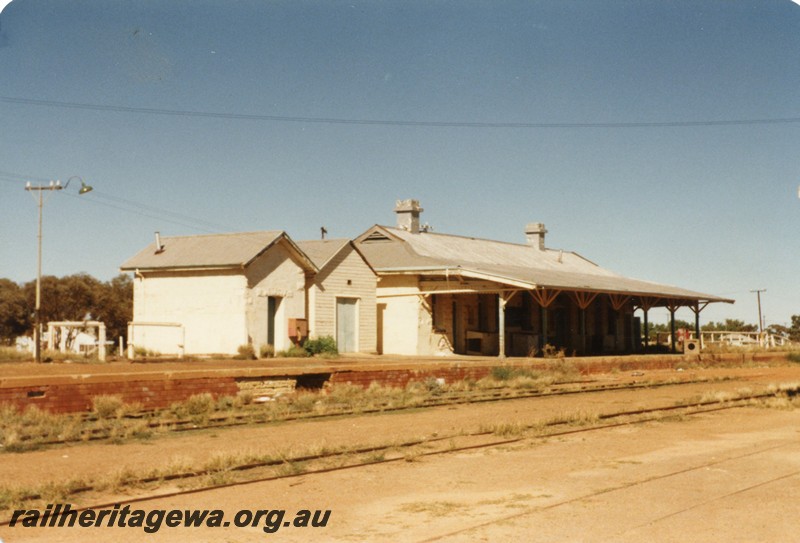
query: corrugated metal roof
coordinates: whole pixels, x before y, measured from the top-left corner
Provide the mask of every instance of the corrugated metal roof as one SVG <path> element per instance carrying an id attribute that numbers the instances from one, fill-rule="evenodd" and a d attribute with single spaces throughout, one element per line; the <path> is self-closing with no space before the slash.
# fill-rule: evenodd
<path id="1" fill-rule="evenodd" d="M 505 280 L 510 284 L 523 284 L 533 288 L 580 290 L 709 301 L 733 302 L 727 299 L 677 287 L 629 278 L 603 268 L 573 252 L 549 249 L 541 250 L 526 244 L 520 244 L 428 232 L 413 233 L 395 228 L 378 226 L 367 231 L 358 242 L 359 250 L 378 273 L 393 273 L 417 271 L 421 273 L 458 272 L 474 276 L 482 275 L 501 283 Z M 375 231 L 385 234 L 385 239 L 372 235 Z"/>
<path id="2" fill-rule="evenodd" d="M 286 237 L 284 231 L 261 231 L 257 232 L 219 234 L 190 236 L 161 236 L 162 251 L 157 252 L 155 241 L 137 254 L 122 264 L 121 269 L 125 271 L 154 269 L 195 268 L 224 268 L 244 266 L 282 237 Z"/>
<path id="3" fill-rule="evenodd" d="M 346 246 L 350 243 L 350 239 L 327 239 L 323 240 L 306 240 L 296 242 L 298 246 L 311 260 L 320 270 L 337 254 Z"/>

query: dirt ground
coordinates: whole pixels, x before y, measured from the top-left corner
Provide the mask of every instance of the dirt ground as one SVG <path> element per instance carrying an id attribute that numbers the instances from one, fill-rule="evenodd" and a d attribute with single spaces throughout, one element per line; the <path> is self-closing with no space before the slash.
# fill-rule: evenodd
<path id="1" fill-rule="evenodd" d="M 795 513 L 800 491 L 800 410 L 743 408 L 667 422 L 645 423 L 548 439 L 531 438 L 503 446 L 422 457 L 322 474 L 312 474 L 136 503 L 132 509 L 222 509 L 229 521 L 241 510 L 286 510 L 286 520 L 302 509 L 332 511 L 326 527 L 280 526 L 276 533 L 264 533 L 264 523 L 249 528 L 163 528 L 146 538 L 155 541 L 419 541 L 794 541 L 800 524 Z M 199 463 L 219 454 L 247 451 L 295 451 L 322 445 L 359 445 L 452 434 L 497 423 L 532 424 L 559 414 L 579 412 L 603 413 L 648 406 L 665 406 L 717 391 L 761 390 L 772 384 L 800 381 L 800 368 L 783 367 L 693 371 L 693 375 L 734 377 L 729 380 L 644 390 L 608 392 L 590 395 L 524 399 L 494 403 L 433 408 L 416 411 L 198 432 L 121 445 L 87 444 L 0 456 L 0 480 L 26 486 L 73 477 L 95 477 L 124 469 L 143 470 L 177 461 Z M 142 541 L 142 528 L 29 528 L 0 526 L 2 541 Z M 649 372 L 638 379 L 665 377 L 674 372 Z M 91 504 L 119 498 L 93 495 Z M 630 379 L 629 374 L 606 378 Z"/>

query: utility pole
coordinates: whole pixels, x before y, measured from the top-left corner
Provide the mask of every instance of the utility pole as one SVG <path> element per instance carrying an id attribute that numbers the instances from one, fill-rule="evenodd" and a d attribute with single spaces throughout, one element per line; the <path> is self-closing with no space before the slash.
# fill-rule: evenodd
<path id="1" fill-rule="evenodd" d="M 749 292 L 753 293 L 757 293 L 758 308 L 758 314 L 759 332 L 763 334 L 763 324 L 761 304 L 761 293 L 766 291 L 766 289 L 756 289 Z"/>
<path id="2" fill-rule="evenodd" d="M 41 313 L 41 286 L 42 264 L 42 225 L 43 205 L 44 201 L 43 196 L 44 191 L 54 191 L 66 189 L 72 179 L 79 179 L 81 183 L 81 187 L 78 193 L 81 195 L 91 191 L 92 187 L 87 185 L 78 176 L 72 176 L 63 187 L 59 181 L 52 181 L 47 185 L 32 185 L 29 181 L 26 185 L 25 190 L 31 192 L 35 191 L 38 192 L 38 198 L 34 197 L 37 201 L 38 207 L 38 226 L 37 243 L 38 247 L 37 258 L 37 271 L 35 293 L 35 298 L 34 319 L 35 323 L 34 334 L 34 358 L 36 363 L 42 363 L 41 350 L 41 336 L 42 332 Z"/>
<path id="3" fill-rule="evenodd" d="M 35 290 L 34 327 L 34 358 L 36 363 L 41 363 L 42 359 L 41 354 L 41 335 L 42 331 L 41 320 L 41 286 L 42 264 L 42 233 L 43 195 L 44 191 L 62 190 L 62 186 L 51 181 L 49 185 L 41 185 L 35 186 L 28 182 L 25 188 L 26 191 L 38 191 L 38 196 L 37 200 L 38 206 L 38 229 L 37 240 L 38 244 L 37 259 L 37 270 Z"/>

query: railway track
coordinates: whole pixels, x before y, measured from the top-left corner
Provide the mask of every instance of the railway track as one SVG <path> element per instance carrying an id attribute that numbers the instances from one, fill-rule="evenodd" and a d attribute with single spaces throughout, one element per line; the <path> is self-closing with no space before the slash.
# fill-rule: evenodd
<path id="1" fill-rule="evenodd" d="M 120 501 L 88 505 L 76 510 L 105 508 L 120 504 L 128 504 L 206 492 L 226 488 L 301 476 L 316 475 L 392 462 L 408 461 L 428 456 L 457 453 L 518 443 L 531 439 L 543 439 L 613 428 L 639 423 L 662 420 L 678 416 L 693 416 L 748 406 L 754 402 L 785 394 L 791 396 L 798 394 L 798 388 L 744 394 L 732 399 L 701 400 L 678 405 L 665 405 L 646 408 L 620 410 L 577 419 L 564 417 L 519 426 L 513 429 L 513 435 L 505 435 L 496 428 L 463 433 L 456 433 L 363 447 L 351 447 L 281 458 L 269 458 L 226 467 L 226 473 L 239 475 L 240 480 L 216 484 L 205 484 L 203 478 L 215 475 L 216 470 L 193 470 L 131 481 L 132 486 L 194 480 L 195 487 L 170 492 L 152 493 Z M 70 489 L 72 497 L 103 489 L 89 485 Z M 40 500 L 42 495 L 31 494 L 20 498 L 24 502 Z M 299 466 L 303 467 L 288 473 L 279 469 L 287 465 Z M 0 526 L 8 524 L 0 521 Z"/>
<path id="2" fill-rule="evenodd" d="M 396 412 L 428 408 L 538 398 L 548 398 L 560 396 L 670 387 L 713 382 L 707 378 L 619 383 L 598 383 L 594 381 L 577 381 L 551 384 L 536 389 L 514 388 L 500 386 L 488 389 L 430 392 L 428 397 L 399 405 L 390 401 L 367 407 L 344 405 L 328 405 L 323 412 L 294 410 L 290 400 L 282 411 L 259 409 L 258 405 L 246 406 L 244 413 L 214 413 L 191 417 L 169 419 L 170 409 L 152 410 L 126 414 L 118 418 L 133 424 L 139 421 L 145 421 L 144 427 L 148 430 L 156 430 L 162 434 L 222 429 L 230 427 L 286 422 L 307 421 L 346 416 Z M 21 436 L 20 443 L 35 442 L 37 446 L 56 446 L 89 441 L 95 442 L 113 439 L 108 428 L 101 426 L 83 430 L 80 435 L 65 439 L 60 437 L 47 439 L 33 434 Z M 80 422 L 85 425 L 102 422 L 102 418 L 93 412 L 79 415 Z"/>

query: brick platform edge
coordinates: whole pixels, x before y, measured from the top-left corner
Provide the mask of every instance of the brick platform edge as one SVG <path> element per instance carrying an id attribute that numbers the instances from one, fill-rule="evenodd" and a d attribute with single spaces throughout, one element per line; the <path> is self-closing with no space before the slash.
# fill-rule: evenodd
<path id="1" fill-rule="evenodd" d="M 468 379 L 478 380 L 489 375 L 494 367 L 504 365 L 535 370 L 544 370 L 557 368 L 574 369 L 583 375 L 641 370 L 672 369 L 698 367 L 719 367 L 776 362 L 785 362 L 787 353 L 735 353 L 686 357 L 673 355 L 634 357 L 571 358 L 546 360 L 538 359 L 517 359 L 506 361 L 471 363 L 462 361 L 440 362 L 422 361 L 418 364 L 407 363 L 400 367 L 369 365 L 345 369 L 335 368 L 320 375 L 331 384 L 350 384 L 366 387 L 374 382 L 384 386 L 404 387 L 411 382 L 424 382 L 433 378 L 448 383 Z M 251 375 L 221 375 L 210 377 L 184 377 L 173 375 L 149 375 L 140 379 L 118 379 L 113 375 L 102 376 L 96 375 L 88 379 L 61 379 L 56 382 L 37 384 L 34 380 L 21 386 L 0 387 L 0 404 L 9 404 L 21 410 L 33 406 L 54 413 L 69 413 L 91 411 L 94 397 L 101 395 L 117 395 L 126 403 L 140 403 L 144 409 L 164 408 L 197 394 L 209 393 L 216 398 L 223 396 L 235 396 L 240 390 L 239 383 L 259 378 L 266 381 L 302 378 L 300 373 L 277 375 L 273 373 L 259 377 Z"/>
<path id="2" fill-rule="evenodd" d="M 477 366 L 473 365 L 455 365 L 448 367 L 426 367 L 422 364 L 417 368 L 389 369 L 372 369 L 344 371 L 338 371 L 332 374 L 329 383 L 334 384 L 344 383 L 367 387 L 374 382 L 385 386 L 404 387 L 411 382 L 423 382 L 433 379 L 443 379 L 445 383 L 468 379 L 477 380 L 488 376 L 495 367 L 503 365 L 541 371 L 573 369 L 584 375 L 643 370 L 663 370 L 698 367 L 726 367 L 752 364 L 785 363 L 789 354 L 783 352 L 767 352 L 763 353 L 740 353 L 706 354 L 696 356 L 662 355 L 548 359 L 511 359 L 505 362 L 499 360 L 495 363 Z"/>
<path id="3" fill-rule="evenodd" d="M 22 410 L 31 405 L 53 413 L 67 413 L 91 411 L 94 397 L 102 395 L 117 395 L 127 404 L 140 403 L 144 409 L 155 409 L 167 407 L 173 403 L 183 401 L 194 395 L 209 392 L 215 397 L 237 394 L 238 388 L 234 378 L 211 378 L 181 379 L 170 378 L 161 380 L 101 381 L 94 382 L 49 384 L 8 388 L 0 388 L 0 404 L 10 404 Z"/>

